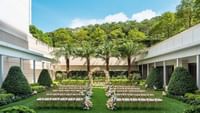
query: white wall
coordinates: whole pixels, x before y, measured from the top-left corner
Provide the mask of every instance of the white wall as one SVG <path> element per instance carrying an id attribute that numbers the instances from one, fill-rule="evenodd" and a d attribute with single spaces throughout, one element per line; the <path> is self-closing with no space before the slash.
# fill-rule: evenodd
<path id="1" fill-rule="evenodd" d="M 31 21 L 31 0 L 0 0 L 0 20 L 5 22 L 20 30 L 26 32 L 27 34 L 29 30 L 29 26 Z"/>
<path id="2" fill-rule="evenodd" d="M 178 50 L 191 47 L 191 46 L 200 45 L 200 24 L 197 25 L 187 30 L 172 37 L 162 42 L 155 45 L 150 48 L 149 49 L 147 56 L 144 58 L 148 58 L 156 56 L 163 54 L 164 54 Z"/>
<path id="3" fill-rule="evenodd" d="M 53 56 L 51 54 L 52 50 L 53 52 L 53 47 L 51 47 L 37 39 L 31 36 L 33 35 L 29 34 L 27 38 L 28 42 L 28 49 L 32 51 L 37 52 L 44 55 L 44 56 L 52 58 Z"/>

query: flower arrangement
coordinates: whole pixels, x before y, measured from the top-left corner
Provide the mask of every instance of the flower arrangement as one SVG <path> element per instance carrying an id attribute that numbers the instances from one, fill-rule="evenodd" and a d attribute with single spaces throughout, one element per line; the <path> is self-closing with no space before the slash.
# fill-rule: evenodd
<path id="1" fill-rule="evenodd" d="M 90 97 L 87 95 L 86 95 L 83 102 L 83 109 L 88 110 L 93 106 L 92 102 L 90 101 Z"/>
<path id="2" fill-rule="evenodd" d="M 116 108 L 116 98 L 115 93 L 112 93 L 110 98 L 108 100 L 106 104 L 107 108 L 113 110 L 117 109 Z"/>

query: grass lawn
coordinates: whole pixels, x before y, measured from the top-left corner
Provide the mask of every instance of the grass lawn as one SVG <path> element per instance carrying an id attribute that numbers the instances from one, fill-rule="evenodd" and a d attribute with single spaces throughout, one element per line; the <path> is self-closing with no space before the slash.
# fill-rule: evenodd
<path id="1" fill-rule="evenodd" d="M 37 112 L 38 113 L 134 113 L 132 112 L 137 113 L 182 113 L 185 108 L 189 107 L 190 106 L 176 100 L 165 97 L 163 98 L 164 102 L 161 105 L 161 109 L 150 109 L 152 110 L 146 109 L 140 109 L 142 110 L 136 109 L 130 109 L 126 110 L 120 109 L 122 110 L 111 111 L 107 109 L 105 104 L 107 100 L 107 98 L 105 95 L 104 89 L 100 88 L 94 88 L 93 90 L 94 92 L 92 100 L 93 102 L 93 107 L 92 109 L 88 111 L 77 109 L 38 109 L 34 107 L 34 105 L 36 102 L 37 95 L 30 98 L 17 102 L 13 103 L 8 105 L 2 106 L 0 108 L 1 109 L 12 106 L 17 105 L 24 105 L 32 108 L 36 110 Z M 158 93 L 157 91 L 156 95 Z M 39 96 L 43 94 L 38 95 Z"/>

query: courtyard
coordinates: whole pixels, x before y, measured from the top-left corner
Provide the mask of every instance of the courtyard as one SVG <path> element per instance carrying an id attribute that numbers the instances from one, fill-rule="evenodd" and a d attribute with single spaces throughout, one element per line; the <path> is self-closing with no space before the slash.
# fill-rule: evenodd
<path id="1" fill-rule="evenodd" d="M 0 0 L 0 112 L 5 113 L 115 113 L 200 113 L 200 0 L 168 0 L 164 2 L 161 0 L 142 0 L 138 1 L 130 0 L 87 0 L 83 1 L 79 0 L 6 0 Z"/>

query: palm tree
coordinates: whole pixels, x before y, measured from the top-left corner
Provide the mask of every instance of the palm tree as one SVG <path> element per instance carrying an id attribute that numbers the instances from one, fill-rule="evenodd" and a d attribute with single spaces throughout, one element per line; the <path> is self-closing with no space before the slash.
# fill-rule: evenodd
<path id="1" fill-rule="evenodd" d="M 110 56 L 111 58 L 115 51 L 114 46 L 115 45 L 111 42 L 113 41 L 107 40 L 105 40 L 103 44 L 98 47 L 97 53 L 97 57 L 99 57 L 103 59 L 104 61 L 105 59 L 106 65 L 106 69 L 109 73 L 109 66 Z"/>
<path id="2" fill-rule="evenodd" d="M 87 63 L 87 71 L 89 74 L 90 70 L 90 60 L 91 56 L 93 56 L 95 52 L 95 49 L 93 48 L 91 43 L 87 41 L 83 41 L 81 44 L 81 47 L 77 48 L 76 55 L 79 57 L 85 58 Z"/>
<path id="3" fill-rule="evenodd" d="M 125 58 L 127 58 L 128 68 L 128 77 L 130 76 L 132 63 L 133 62 L 135 62 L 136 57 L 137 53 L 138 55 L 144 47 L 144 45 L 139 43 L 134 42 L 130 40 L 123 40 L 123 41 L 119 47 L 118 48 L 119 54 L 120 52 L 120 57 Z M 132 58 L 133 56 L 134 58 L 132 62 L 131 63 Z"/>
<path id="4" fill-rule="evenodd" d="M 66 45 L 62 45 L 62 47 L 58 48 L 53 51 L 53 55 L 54 55 L 58 61 L 59 58 L 64 56 L 66 63 L 65 61 L 66 65 L 66 73 L 68 73 L 70 69 L 70 57 L 74 55 L 75 49 L 73 45 L 74 44 L 64 44 Z"/>

